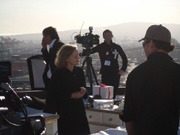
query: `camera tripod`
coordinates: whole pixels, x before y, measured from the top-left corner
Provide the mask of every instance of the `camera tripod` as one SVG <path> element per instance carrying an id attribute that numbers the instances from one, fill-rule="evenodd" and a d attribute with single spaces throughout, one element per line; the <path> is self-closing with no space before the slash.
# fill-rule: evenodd
<path id="1" fill-rule="evenodd" d="M 94 76 L 95 81 L 98 86 L 98 83 L 97 79 L 92 63 L 92 59 L 89 55 L 87 56 L 86 56 L 83 62 L 82 67 L 83 68 L 86 62 L 86 75 L 90 84 L 90 87 L 92 91 L 93 84 L 94 84 L 92 76 Z"/>

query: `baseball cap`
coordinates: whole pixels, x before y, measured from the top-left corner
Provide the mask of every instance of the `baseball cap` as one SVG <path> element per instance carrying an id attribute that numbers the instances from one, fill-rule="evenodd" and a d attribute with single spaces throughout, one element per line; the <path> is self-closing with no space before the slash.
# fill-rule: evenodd
<path id="1" fill-rule="evenodd" d="M 171 34 L 169 30 L 165 27 L 160 24 L 161 25 L 153 25 L 148 28 L 146 32 L 145 37 L 139 40 L 139 42 L 145 39 L 148 39 L 161 41 L 169 43 L 171 43 Z"/>

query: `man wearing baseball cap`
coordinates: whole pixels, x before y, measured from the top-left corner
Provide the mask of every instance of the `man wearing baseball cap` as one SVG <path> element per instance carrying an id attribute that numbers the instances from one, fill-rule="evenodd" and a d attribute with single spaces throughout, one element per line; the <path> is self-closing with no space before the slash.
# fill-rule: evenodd
<path id="1" fill-rule="evenodd" d="M 125 102 L 123 114 L 120 118 L 125 122 L 128 135 L 177 135 L 179 123 L 180 94 L 180 65 L 174 62 L 172 58 L 167 54 L 173 50 L 174 46 L 171 42 L 171 34 L 168 29 L 161 25 L 151 25 L 147 30 L 144 38 L 138 41 L 143 41 L 143 45 L 145 53 L 147 57 L 147 61 L 141 64 L 132 71 L 128 76 L 126 84 L 125 98 Z"/>

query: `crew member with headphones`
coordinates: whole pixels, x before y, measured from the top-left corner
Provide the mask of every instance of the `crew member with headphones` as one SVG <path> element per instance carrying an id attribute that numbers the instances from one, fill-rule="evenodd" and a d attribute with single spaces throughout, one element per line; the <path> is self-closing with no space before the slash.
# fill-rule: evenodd
<path id="1" fill-rule="evenodd" d="M 102 83 L 106 85 L 109 85 L 114 86 L 114 93 L 113 98 L 116 98 L 117 90 L 119 86 L 120 81 L 120 77 L 125 71 L 127 67 L 127 59 L 126 55 L 123 50 L 121 46 L 116 44 L 117 43 L 112 42 L 113 33 L 109 30 L 105 30 L 103 33 L 104 42 L 96 46 L 91 49 L 91 53 L 95 53 L 98 52 L 99 54 L 100 59 L 101 63 L 101 67 L 100 72 L 102 76 Z M 119 64 L 118 59 L 118 54 L 121 56 L 122 60 L 122 65 L 120 68 Z"/>

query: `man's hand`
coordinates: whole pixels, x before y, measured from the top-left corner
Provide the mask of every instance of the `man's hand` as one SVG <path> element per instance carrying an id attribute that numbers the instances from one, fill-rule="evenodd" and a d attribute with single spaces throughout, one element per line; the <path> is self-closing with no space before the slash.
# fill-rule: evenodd
<path id="1" fill-rule="evenodd" d="M 124 72 L 121 68 L 118 72 L 119 75 L 122 75 Z"/>
<path id="2" fill-rule="evenodd" d="M 41 44 L 43 49 L 46 49 L 47 48 L 47 44 L 45 40 L 44 39 L 43 37 L 42 39 L 42 43 Z"/>

